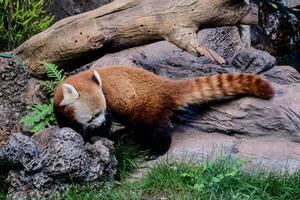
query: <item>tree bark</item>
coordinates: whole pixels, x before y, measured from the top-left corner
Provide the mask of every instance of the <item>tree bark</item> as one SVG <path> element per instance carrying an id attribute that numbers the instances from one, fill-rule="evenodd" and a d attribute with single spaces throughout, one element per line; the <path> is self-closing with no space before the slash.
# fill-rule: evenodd
<path id="1" fill-rule="evenodd" d="M 143 45 L 164 39 L 193 54 L 206 56 L 219 63 L 225 63 L 224 59 L 216 53 L 197 40 L 196 34 L 200 29 L 225 25 L 250 24 L 257 22 L 257 18 L 253 13 L 248 5 L 242 0 L 186 0 L 182 1 L 176 0 L 116 0 L 112 2 L 94 10 L 70 17 L 64 19 L 56 23 L 48 29 L 34 36 L 15 49 L 12 53 L 22 58 L 34 75 L 43 75 L 45 72 L 39 61 L 45 61 L 53 63 L 66 68 L 75 67 L 88 62 L 107 53 L 112 52 L 131 47 Z"/>

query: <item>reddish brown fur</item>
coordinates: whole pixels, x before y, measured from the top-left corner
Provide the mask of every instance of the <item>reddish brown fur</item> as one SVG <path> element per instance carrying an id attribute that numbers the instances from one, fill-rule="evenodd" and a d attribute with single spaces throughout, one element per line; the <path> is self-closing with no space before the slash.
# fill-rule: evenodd
<path id="1" fill-rule="evenodd" d="M 183 80 L 170 80 L 156 75 L 152 73 L 139 68 L 120 66 L 111 66 L 96 69 L 100 75 L 103 85 L 103 90 L 106 100 L 107 106 L 110 110 L 127 119 L 131 122 L 139 122 L 143 124 L 150 124 L 158 120 L 167 121 L 174 111 L 189 104 L 200 103 L 218 98 L 240 94 L 249 94 L 261 98 L 268 99 L 272 97 L 273 91 L 271 87 L 266 81 L 262 80 L 259 76 L 247 74 L 225 74 L 202 77 L 198 77 L 193 79 Z M 94 110 L 101 102 L 93 102 L 93 97 L 96 86 L 90 78 L 93 72 L 89 70 L 70 77 L 63 82 L 68 83 L 74 86 L 79 92 L 81 100 L 88 99 L 92 100 L 90 105 Z M 62 99 L 62 92 L 59 86 L 54 98 L 54 103 L 57 108 Z M 63 114 L 72 118 L 74 116 L 71 109 L 63 111 L 60 107 Z"/>
<path id="2" fill-rule="evenodd" d="M 94 69 L 99 73 L 102 84 L 95 80 L 95 74 L 93 70 L 88 70 L 69 77 L 58 88 L 54 97 L 54 106 L 56 115 L 61 123 L 68 122 L 63 125 L 74 127 L 80 131 L 83 129 L 77 127 L 77 123 L 85 125 L 89 125 L 89 121 L 101 111 L 102 115 L 105 108 L 105 99 L 109 112 L 121 120 L 120 122 L 132 129 L 137 136 L 137 140 L 145 142 L 151 150 L 150 154 L 157 156 L 163 154 L 168 150 L 171 143 L 171 135 L 168 130 L 170 118 L 174 111 L 191 104 L 196 104 L 229 96 L 233 96 L 239 94 L 247 94 L 266 99 L 272 98 L 273 90 L 269 84 L 258 76 L 247 74 L 225 74 L 201 77 L 184 80 L 172 80 L 161 77 L 140 68 L 123 66 L 111 66 Z M 64 98 L 62 88 L 66 88 L 66 84 L 73 86 L 77 91 L 79 95 L 75 95 L 76 102 L 71 98 L 69 103 L 65 100 L 62 106 L 60 104 Z M 102 89 L 105 98 L 98 92 Z M 83 122 L 79 123 L 80 119 Z"/>
<path id="3" fill-rule="evenodd" d="M 100 89 L 97 83 L 93 80 L 92 79 L 92 71 L 86 71 L 84 72 L 70 77 L 66 79 L 63 83 L 67 83 L 70 84 L 75 87 L 77 91 L 78 91 L 80 96 L 80 100 L 85 102 L 89 102 L 89 106 L 92 112 L 96 113 L 103 104 L 97 97 L 97 93 L 95 93 L 95 91 Z M 59 86 L 56 91 L 54 98 L 54 104 L 59 112 L 63 113 L 67 117 L 72 121 L 76 121 L 74 113 L 74 111 L 71 107 L 65 106 L 59 106 L 60 103 L 63 99 L 62 88 L 63 87 Z"/>

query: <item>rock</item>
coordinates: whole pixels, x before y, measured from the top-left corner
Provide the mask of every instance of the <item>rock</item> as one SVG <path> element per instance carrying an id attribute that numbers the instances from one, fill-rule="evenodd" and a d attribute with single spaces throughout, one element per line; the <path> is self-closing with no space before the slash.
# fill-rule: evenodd
<path id="1" fill-rule="evenodd" d="M 283 1 L 288 7 L 292 8 L 300 5 L 300 1 L 298 0 L 283 0 Z"/>
<path id="2" fill-rule="evenodd" d="M 246 97 L 228 101 L 222 101 L 209 105 L 204 105 L 192 109 L 197 114 L 194 120 L 189 121 L 189 126 L 183 128 L 180 133 L 175 133 L 175 137 L 172 148 L 189 152 L 197 154 L 196 147 L 206 152 L 211 152 L 215 143 L 225 146 L 226 154 L 232 155 L 234 151 L 239 151 L 234 148 L 235 143 L 240 143 L 239 137 L 253 138 L 253 139 L 278 137 L 279 142 L 282 140 L 287 141 L 284 148 L 289 148 L 289 144 L 298 145 L 293 141 L 299 141 L 300 137 L 300 106 L 299 102 L 300 96 L 300 75 L 294 68 L 287 66 L 275 66 L 276 62 L 275 58 L 268 53 L 253 48 L 241 49 L 236 45 L 237 52 L 229 50 L 230 54 L 227 57 L 228 64 L 221 66 L 206 62 L 205 58 L 196 57 L 180 50 L 176 47 L 166 42 L 160 42 L 135 48 L 104 56 L 93 64 L 92 67 L 103 66 L 113 64 L 121 64 L 139 66 L 160 75 L 174 79 L 180 79 L 190 77 L 219 73 L 234 72 L 243 72 L 259 74 L 264 78 L 270 81 L 275 91 L 275 97 L 269 101 L 250 97 Z M 282 155 L 280 158 L 281 166 L 288 158 L 284 152 L 278 149 L 277 154 Z M 269 169 L 276 166 L 279 161 L 273 162 L 271 155 L 266 165 Z M 258 153 L 255 160 L 249 160 L 249 163 L 259 163 L 259 160 L 263 161 L 263 155 L 258 156 Z M 193 134 L 185 137 L 186 133 L 191 131 L 202 135 Z M 180 153 L 183 158 L 193 159 L 193 158 Z M 268 145 L 273 146 L 277 144 L 276 141 Z M 199 157 L 205 157 L 206 154 L 201 153 Z M 176 134 L 182 134 L 178 140 Z M 295 164 L 294 167 L 300 169 L 300 166 Z M 203 134 L 205 134 L 206 139 L 203 139 Z M 296 155 L 295 160 L 299 159 Z M 246 155 L 247 151 L 242 154 Z"/>
<path id="3" fill-rule="evenodd" d="M 240 134 L 258 137 L 264 135 L 280 135 L 287 138 L 292 138 L 296 137 L 300 140 L 300 106 L 299 102 L 300 96 L 300 84 L 292 83 L 294 84 L 281 85 L 274 83 L 272 85 L 275 90 L 275 97 L 269 101 L 248 97 L 233 101 L 220 105 L 215 105 L 205 110 L 205 113 L 200 115 L 200 117 L 192 123 L 194 127 L 205 132 L 216 132 L 228 134 Z"/>
<path id="4" fill-rule="evenodd" d="M 299 171 L 300 167 L 300 146 L 298 142 L 294 142 L 284 138 L 272 135 L 274 136 L 263 137 L 261 138 L 251 138 L 245 139 L 241 142 L 235 145 L 234 149 L 235 148 L 237 152 L 237 156 L 242 159 L 247 163 L 244 167 L 245 170 L 250 170 L 254 168 L 261 168 L 265 170 L 278 170 L 282 172 L 294 172 Z"/>
<path id="5" fill-rule="evenodd" d="M 251 25 L 251 43 L 253 47 L 263 50 L 267 51 L 277 58 L 277 62 L 281 65 L 290 65 L 297 69 L 300 73 L 300 62 L 299 58 L 300 54 L 300 39 L 299 35 L 300 25 L 300 11 L 295 7 L 300 5 L 300 1 L 298 0 L 292 1 L 294 0 L 262 1 L 253 0 L 253 2 L 258 3 L 260 12 L 259 15 L 259 25 Z"/>
<path id="6" fill-rule="evenodd" d="M 234 56 L 232 63 L 231 63 L 235 71 L 240 72 L 246 72 L 255 74 L 259 74 L 268 70 L 272 68 L 276 63 L 276 59 L 267 52 L 259 50 L 257 50 L 253 48 L 248 48 L 244 50 L 237 53 L 238 54 Z"/>
<path id="7" fill-rule="evenodd" d="M 91 10 L 106 4 L 112 2 L 112 0 L 88 0 L 84 1 L 80 0 L 71 0 L 57 1 L 47 0 L 47 10 L 52 14 L 55 16 L 55 21 L 74 15 Z"/>
<path id="8" fill-rule="evenodd" d="M 0 166 L 5 169 L 8 169 L 6 173 L 6 182 L 8 186 L 8 198 L 13 199 L 48 199 L 61 196 L 66 189 L 75 184 L 86 183 L 98 183 L 112 180 L 115 173 L 115 169 L 117 162 L 114 155 L 113 143 L 107 139 L 101 138 L 94 138 L 93 144 L 87 143 L 85 145 L 81 136 L 69 128 L 49 128 L 35 135 L 31 139 L 27 136 L 17 133 L 12 135 L 6 145 L 0 151 Z"/>
<path id="9" fill-rule="evenodd" d="M 191 54 L 180 49 L 174 45 L 166 41 L 162 41 L 151 44 L 139 47 L 132 48 L 127 50 L 112 54 L 108 54 L 98 60 L 92 64 L 92 67 L 112 65 L 113 64 L 121 64 L 137 66 L 142 66 L 150 70 L 160 70 L 160 67 L 163 71 L 165 66 L 169 66 L 185 68 L 191 71 L 190 67 L 196 70 L 205 64 L 211 64 L 217 67 L 209 59 L 203 56 L 198 57 Z M 230 61 L 231 58 L 238 52 L 244 49 L 243 43 L 240 37 L 237 27 L 221 27 L 223 28 L 206 29 L 199 32 L 198 35 L 199 40 L 203 41 L 208 47 L 216 51 L 226 59 Z M 175 73 L 181 70 L 173 70 Z M 155 71 L 156 73 L 160 74 L 159 72 Z M 175 74 L 170 73 L 171 76 Z M 161 68 L 159 65 L 163 65 Z"/>
<path id="10" fill-rule="evenodd" d="M 30 138 L 26 136 L 19 133 L 17 133 L 11 136 L 7 144 L 2 150 L 2 154 L 3 154 L 1 161 L 0 159 L 0 164 L 3 165 L 7 165 L 15 168 L 24 167 L 26 171 L 35 171 L 41 168 L 41 164 L 36 146 Z"/>
<path id="11" fill-rule="evenodd" d="M 174 132 L 172 144 L 169 153 L 168 151 L 168 156 L 177 159 L 182 160 L 182 158 L 187 158 L 187 161 L 196 162 L 200 161 L 201 162 L 208 159 L 212 159 L 212 160 L 217 158 L 221 155 L 230 155 L 233 151 L 233 146 L 239 142 L 238 138 L 223 134 L 217 133 L 204 133 L 189 127 L 190 128 L 185 128 Z M 190 148 L 185 148 L 188 146 Z"/>
<path id="12" fill-rule="evenodd" d="M 265 72 L 264 75 L 267 79 L 275 83 L 282 85 L 297 84 L 297 86 L 300 82 L 300 73 L 295 69 L 289 66 L 276 66 L 271 69 Z"/>
<path id="13" fill-rule="evenodd" d="M 245 165 L 243 166 L 243 170 L 250 171 L 254 168 L 260 168 L 266 170 L 271 170 L 285 172 L 285 171 L 294 172 L 300 169 L 300 147 L 299 143 L 291 141 L 285 138 L 274 135 L 265 136 L 254 138 L 246 136 L 232 135 L 232 136 L 216 133 L 206 133 L 190 128 L 188 128 L 183 131 L 176 131 L 174 134 L 173 140 L 170 151 L 158 161 L 144 164 L 149 167 L 155 163 L 172 158 L 176 160 L 182 161 L 182 160 L 190 162 L 202 162 L 206 160 L 214 160 L 222 156 L 228 156 L 245 161 Z"/>
<path id="14" fill-rule="evenodd" d="M 274 171 L 282 173 L 288 172 L 291 173 L 299 171 L 300 167 L 300 147 L 299 143 L 285 138 L 274 135 L 255 137 L 250 137 L 243 135 L 227 135 L 214 132 L 212 133 L 206 133 L 195 129 L 191 127 L 184 127 L 174 132 L 173 137 L 172 144 L 168 153 L 158 159 L 142 163 L 136 171 L 131 176 L 129 180 L 131 182 L 135 182 L 141 180 L 146 173 L 153 167 L 160 163 L 173 162 L 175 161 L 180 162 L 195 163 L 197 164 L 202 163 L 208 160 L 213 161 L 218 159 L 221 157 L 237 159 L 244 161 L 242 168 L 243 171 L 252 173 L 253 169 L 259 169 L 267 171 Z"/>
<path id="15" fill-rule="evenodd" d="M 235 133 L 256 136 L 274 134 L 292 138 L 300 136 L 300 129 L 298 124 L 300 124 L 300 105 L 298 102 L 300 98 L 300 94 L 299 73 L 291 67 L 286 67 L 274 66 L 276 62 L 275 58 L 266 52 L 250 48 L 240 51 L 234 55 L 234 50 L 228 55 L 228 59 L 231 63 L 224 66 L 220 66 L 212 64 L 205 64 L 205 58 L 199 58 L 188 54 L 165 42 L 161 42 L 140 47 L 105 56 L 92 65 L 92 67 L 103 66 L 115 63 L 122 64 L 140 66 L 163 76 L 176 79 L 227 72 L 243 72 L 266 75 L 264 77 L 271 81 L 275 91 L 275 98 L 269 101 L 249 97 L 227 102 L 222 101 L 218 104 L 212 106 L 204 105 L 197 109 L 199 117 L 190 124 L 195 128 L 205 132 L 215 132 L 229 134 Z"/>
<path id="16" fill-rule="evenodd" d="M 46 100 L 45 94 L 41 92 L 38 80 L 30 76 L 30 75 L 23 66 L 19 64 L 12 59 L 4 58 L 0 58 L 0 120 L 0 148 L 4 145 L 12 132 L 18 132 L 26 130 L 19 122 L 21 117 L 27 113 L 26 108 L 36 103 L 39 103 Z"/>

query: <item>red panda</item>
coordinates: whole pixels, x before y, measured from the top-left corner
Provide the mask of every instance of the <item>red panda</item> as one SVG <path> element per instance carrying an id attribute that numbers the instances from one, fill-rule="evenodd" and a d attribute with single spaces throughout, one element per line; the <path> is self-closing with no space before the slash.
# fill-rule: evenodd
<path id="1" fill-rule="evenodd" d="M 224 97 L 246 94 L 265 99 L 270 99 L 273 95 L 273 90 L 269 83 L 265 81 L 257 75 L 245 74 L 224 74 L 199 77 L 183 80 L 172 80 L 159 76 L 140 68 L 124 66 L 110 66 L 87 70 L 71 76 L 64 80 L 58 87 L 55 93 L 54 100 L 54 109 L 59 122 L 61 126 L 81 127 L 83 131 L 90 127 L 101 127 L 106 121 L 106 112 L 111 113 L 112 117 L 131 130 L 139 137 L 146 141 L 150 149 L 150 154 L 157 156 L 164 154 L 169 149 L 171 142 L 171 135 L 169 122 L 174 112 L 190 105 L 195 104 L 199 104 Z"/>

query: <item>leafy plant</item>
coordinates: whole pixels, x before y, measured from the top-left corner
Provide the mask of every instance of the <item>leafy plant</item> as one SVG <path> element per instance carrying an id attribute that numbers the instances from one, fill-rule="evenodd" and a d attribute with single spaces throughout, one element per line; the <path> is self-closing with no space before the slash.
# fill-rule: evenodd
<path id="1" fill-rule="evenodd" d="M 44 0 L 0 0 L 0 50 L 8 51 L 11 50 L 32 36 L 46 29 L 52 24 L 53 20 L 53 16 L 49 16 L 46 10 L 44 10 L 45 2 Z"/>
<path id="2" fill-rule="evenodd" d="M 20 122 L 24 124 L 28 127 L 30 127 L 29 131 L 32 133 L 36 133 L 44 129 L 45 128 L 56 124 L 56 119 L 53 110 L 53 103 L 51 102 L 48 104 L 36 104 L 31 107 L 30 110 L 31 113 L 29 115 L 22 117 Z"/>
<path id="3" fill-rule="evenodd" d="M 21 118 L 20 122 L 24 124 L 25 126 L 29 127 L 29 131 L 32 133 L 36 133 L 52 125 L 56 125 L 57 124 L 53 108 L 53 102 L 52 98 L 54 94 L 55 90 L 57 86 L 61 81 L 65 79 L 65 75 L 63 75 L 63 70 L 58 70 L 58 68 L 56 65 L 44 62 L 43 63 L 47 73 L 47 75 L 50 80 L 46 81 L 40 82 L 41 85 L 43 90 L 50 95 L 51 98 L 49 103 L 45 104 L 37 104 L 33 105 L 30 109 L 30 114 L 25 116 Z"/>
<path id="4" fill-rule="evenodd" d="M 54 96 L 54 93 L 56 88 L 60 82 L 66 78 L 64 74 L 63 76 L 63 70 L 59 70 L 57 66 L 54 64 L 43 62 L 42 63 L 45 69 L 46 69 L 47 77 L 51 80 L 45 81 L 40 82 L 41 85 L 43 90 L 52 97 Z"/>
<path id="5" fill-rule="evenodd" d="M 127 176 L 135 170 L 140 162 L 140 161 L 144 154 L 134 142 L 129 139 L 127 135 L 123 135 L 123 136 L 117 139 L 114 144 L 115 151 L 115 155 L 118 162 L 117 167 L 117 174 L 121 180 L 125 179 Z"/>
<path id="6" fill-rule="evenodd" d="M 153 165 L 145 175 L 138 181 L 128 181 L 124 180 L 119 184 L 106 184 L 95 187 L 89 186 L 79 187 L 75 187 L 66 192 L 64 199 L 69 200 L 76 200 L 78 199 L 91 200 L 97 199 L 108 200 L 112 199 L 117 200 L 124 200 L 129 199 L 133 200 L 150 199 L 194 200 L 275 200 L 296 200 L 300 199 L 300 170 L 293 173 L 281 172 L 267 172 L 260 169 L 259 167 L 247 172 L 241 170 L 242 161 L 227 156 L 213 161 L 206 161 L 204 164 L 195 162 L 189 163 L 171 160 L 161 161 Z M 217 182 L 213 177 L 225 177 L 219 178 Z M 200 186 L 202 182 L 205 186 Z M 200 184 L 198 189 L 196 184 Z"/>
<path id="7" fill-rule="evenodd" d="M 216 185 L 220 184 L 228 178 L 232 178 L 236 176 L 237 176 L 241 169 L 240 169 L 243 163 L 243 161 L 239 160 L 229 160 L 228 158 L 220 157 L 217 162 L 213 162 L 209 160 L 204 163 L 202 167 L 196 166 L 190 170 L 190 173 L 181 173 L 181 176 L 192 189 L 198 192 L 200 192 L 206 188 L 211 187 L 213 188 Z M 205 177 L 204 174 L 209 173 L 211 173 L 212 170 L 214 170 L 213 176 L 212 173 L 209 177 Z M 220 165 L 218 169 L 214 169 L 215 164 L 216 165 Z"/>

